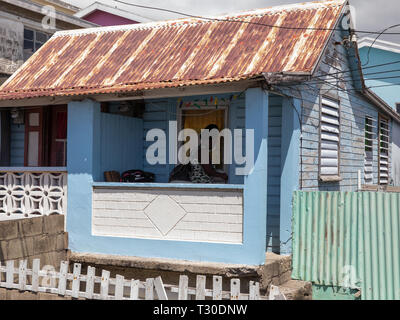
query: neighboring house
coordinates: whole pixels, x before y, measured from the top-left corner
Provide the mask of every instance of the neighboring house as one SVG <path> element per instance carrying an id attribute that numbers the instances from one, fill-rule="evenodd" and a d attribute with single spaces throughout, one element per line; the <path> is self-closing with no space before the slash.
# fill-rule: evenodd
<path id="1" fill-rule="evenodd" d="M 304 3 L 263 9 L 219 17 L 214 20 L 191 19 L 58 32 L 21 68 L 0 89 L 0 107 L 10 115 L 2 118 L 5 124 L 1 133 L 10 136 L 11 146 L 1 148 L 5 166 L 0 170 L 0 219 L 31 217 L 36 214 L 65 213 L 71 251 L 82 252 L 263 265 L 267 249 L 287 255 L 291 250 L 292 195 L 295 190 L 327 190 L 356 191 L 359 183 L 388 185 L 392 155 L 390 144 L 393 119 L 400 120 L 399 115 L 365 87 L 359 63 L 357 45 L 348 30 L 341 30 L 341 19 L 348 13 L 347 0 Z M 228 184 L 169 183 L 169 176 L 175 165 L 178 129 L 200 129 L 212 122 L 221 128 L 250 130 L 246 137 L 234 136 L 234 144 L 254 148 L 254 164 L 244 177 L 236 171 L 242 165 L 222 163 L 221 169 L 229 176 Z M 114 170 L 121 172 L 131 169 L 140 169 L 155 173 L 156 183 L 105 183 L 104 172 Z M 167 163 L 155 163 L 147 154 L 157 138 L 146 137 L 151 128 L 165 134 L 170 146 L 159 146 L 158 157 L 166 153 Z M 331 76 L 352 70 L 343 80 Z M 7 123 L 16 125 L 18 129 L 7 131 Z M 365 159 L 365 150 L 370 150 L 371 162 Z"/>
<path id="2" fill-rule="evenodd" d="M 51 37 L 54 32 L 61 30 L 65 30 L 94 27 L 96 25 L 73 16 L 74 7 L 57 0 L 49 1 L 6 0 L 0 0 L 0 27 L 1 31 L 0 54 L 0 81 L 3 82 L 12 74 L 36 51 Z M 56 10 L 56 22 L 55 29 L 50 29 L 41 23 L 46 14 L 43 7 L 51 4 Z"/>
<path id="3" fill-rule="evenodd" d="M 400 44 L 386 41 L 377 40 L 370 38 L 364 38 L 359 41 L 359 48 L 362 66 L 365 68 L 364 75 L 368 87 L 377 94 L 400 115 Z M 400 186 L 400 122 L 393 122 L 393 142 L 392 140 L 393 154 L 392 158 L 393 178 L 394 185 Z M 398 63 L 391 64 L 393 61 Z"/>
<path id="4" fill-rule="evenodd" d="M 114 6 L 107 5 L 99 2 L 95 2 L 87 7 L 82 9 L 75 13 L 76 17 L 95 23 L 102 26 L 109 26 L 122 25 L 133 24 L 137 23 L 150 22 L 152 19 L 124 10 L 122 10 Z"/>

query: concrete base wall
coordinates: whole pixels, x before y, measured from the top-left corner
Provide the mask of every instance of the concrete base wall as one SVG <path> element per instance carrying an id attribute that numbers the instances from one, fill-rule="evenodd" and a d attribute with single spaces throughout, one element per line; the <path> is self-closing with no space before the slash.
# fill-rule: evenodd
<path id="1" fill-rule="evenodd" d="M 10 289 L 0 288 L 0 301 L 3 300 L 72 300 L 72 298 L 70 297 L 65 297 L 59 296 L 55 294 L 45 293 L 34 293 L 26 291 L 21 291 L 13 289 Z"/>
<path id="2" fill-rule="evenodd" d="M 122 275 L 127 279 L 138 279 L 143 281 L 147 278 L 153 278 L 161 276 L 165 284 L 169 284 L 178 285 L 180 275 L 187 275 L 189 278 L 189 287 L 196 287 L 196 275 L 204 275 L 207 277 L 206 284 L 206 288 L 212 288 L 212 275 L 223 276 L 223 290 L 229 290 L 230 286 L 230 280 L 234 278 L 240 279 L 241 283 L 241 293 L 247 293 L 249 288 L 249 281 L 255 281 L 260 282 L 261 295 L 265 295 L 269 293 L 270 284 L 277 286 L 284 284 L 291 280 L 291 256 L 282 256 L 271 253 L 267 253 L 266 264 L 259 266 L 239 265 L 233 264 L 211 263 L 194 262 L 178 260 L 145 258 L 94 254 L 84 254 L 72 252 L 70 256 L 70 266 L 74 263 L 82 263 L 82 274 L 86 274 L 88 265 L 96 268 L 96 275 L 100 276 L 103 269 L 111 272 L 111 277 L 115 277 L 117 274 Z"/>
<path id="3" fill-rule="evenodd" d="M 32 267 L 32 260 L 37 258 L 41 260 L 41 266 L 51 265 L 58 271 L 61 260 L 67 260 L 68 239 L 68 235 L 64 230 L 64 221 L 65 217 L 61 215 L 53 215 L 27 219 L 3 221 L 0 221 L 0 260 L 2 264 L 9 260 L 28 260 L 28 268 Z"/>

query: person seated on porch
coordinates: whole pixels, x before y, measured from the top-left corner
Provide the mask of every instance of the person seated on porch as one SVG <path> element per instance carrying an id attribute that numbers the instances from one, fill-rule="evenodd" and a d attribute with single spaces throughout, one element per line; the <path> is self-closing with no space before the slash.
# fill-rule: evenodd
<path id="1" fill-rule="evenodd" d="M 215 147 L 212 143 L 212 139 L 210 136 L 209 146 L 208 150 L 203 151 L 209 154 L 209 164 L 203 163 L 202 165 L 201 160 L 202 145 L 201 147 L 201 143 L 198 148 L 197 161 L 192 162 L 185 165 L 181 164 L 174 168 L 175 169 L 171 172 L 169 182 L 172 183 L 215 183 L 213 184 L 222 183 L 227 183 L 228 179 L 228 175 L 220 169 L 217 169 L 212 163 L 212 152 Z M 217 125 L 213 124 L 209 124 L 205 129 L 210 131 L 214 129 L 219 130 Z"/>
<path id="2" fill-rule="evenodd" d="M 212 153 L 216 146 L 212 144 L 212 139 L 210 136 L 209 141 L 209 150 L 203 150 L 209 153 L 209 163 L 205 164 L 201 163 L 201 157 L 202 147 L 200 143 L 198 154 L 198 162 L 201 166 L 204 173 L 211 179 L 210 183 L 226 183 L 228 179 L 228 175 L 224 172 L 222 170 L 218 170 L 212 163 Z M 195 163 L 192 167 L 192 171 L 193 175 L 200 174 L 201 170 Z M 214 129 L 219 130 L 218 126 L 215 124 L 210 124 L 204 129 L 210 131 Z"/>

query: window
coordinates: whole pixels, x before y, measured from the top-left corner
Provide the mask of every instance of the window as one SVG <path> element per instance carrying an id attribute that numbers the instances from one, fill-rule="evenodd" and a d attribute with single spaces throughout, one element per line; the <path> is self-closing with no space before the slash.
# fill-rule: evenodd
<path id="1" fill-rule="evenodd" d="M 400 103 L 396 103 L 396 109 L 397 113 L 399 113 L 400 115 Z"/>
<path id="2" fill-rule="evenodd" d="M 24 57 L 25 61 L 27 59 L 43 45 L 50 37 L 51 36 L 43 32 L 31 29 L 25 27 L 24 30 Z"/>
<path id="3" fill-rule="evenodd" d="M 24 165 L 31 167 L 43 166 L 50 167 L 66 167 L 67 155 L 66 149 L 67 147 L 67 110 L 66 106 L 52 106 L 50 107 L 44 107 L 32 108 L 25 111 L 25 150 Z"/>
<path id="4" fill-rule="evenodd" d="M 330 99 L 322 98 L 320 116 L 320 166 L 319 171 L 321 181 L 336 181 L 340 179 L 339 165 L 340 143 L 340 110 L 338 102 Z"/>
<path id="5" fill-rule="evenodd" d="M 381 115 L 379 117 L 379 165 L 378 163 L 379 169 L 379 185 L 385 186 L 389 184 L 389 163 L 390 133 L 389 120 Z"/>
<path id="6" fill-rule="evenodd" d="M 364 169 L 364 176 L 365 184 L 373 184 L 373 154 L 374 140 L 375 134 L 374 134 L 376 127 L 376 120 L 375 120 L 370 116 L 366 116 L 365 119 L 365 146 Z"/>

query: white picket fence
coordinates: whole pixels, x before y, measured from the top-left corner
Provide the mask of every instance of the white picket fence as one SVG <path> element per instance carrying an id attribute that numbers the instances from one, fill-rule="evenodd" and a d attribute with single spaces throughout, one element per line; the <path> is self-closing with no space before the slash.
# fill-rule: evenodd
<path id="1" fill-rule="evenodd" d="M 222 291 L 222 276 L 213 276 L 212 289 L 206 289 L 206 276 L 198 275 L 196 281 L 196 288 L 188 287 L 188 276 L 180 275 L 179 286 L 164 284 L 161 277 L 145 279 L 147 281 L 129 280 L 118 274 L 115 278 L 110 278 L 110 272 L 103 269 L 101 277 L 95 275 L 95 268 L 88 266 L 86 275 L 81 274 L 81 264 L 75 263 L 73 267 L 73 273 L 68 272 L 68 262 L 62 260 L 59 272 L 46 268 L 40 269 L 40 259 L 34 259 L 32 265 L 32 269 L 28 269 L 26 260 L 19 261 L 19 267 L 15 266 L 14 261 L 7 261 L 5 266 L 0 264 L 0 287 L 11 289 L 17 289 L 21 291 L 40 292 L 50 293 L 68 297 L 101 300 L 166 300 L 170 299 L 187 300 L 195 299 L 200 300 L 267 300 L 276 299 L 276 288 L 274 295 L 269 298 L 260 296 L 260 288 L 258 282 L 249 281 L 249 293 L 240 293 L 240 279 L 231 279 L 230 283 L 231 291 Z M 85 291 L 81 291 L 81 284 L 86 282 Z M 5 281 L 1 281 L 5 275 Z"/>

